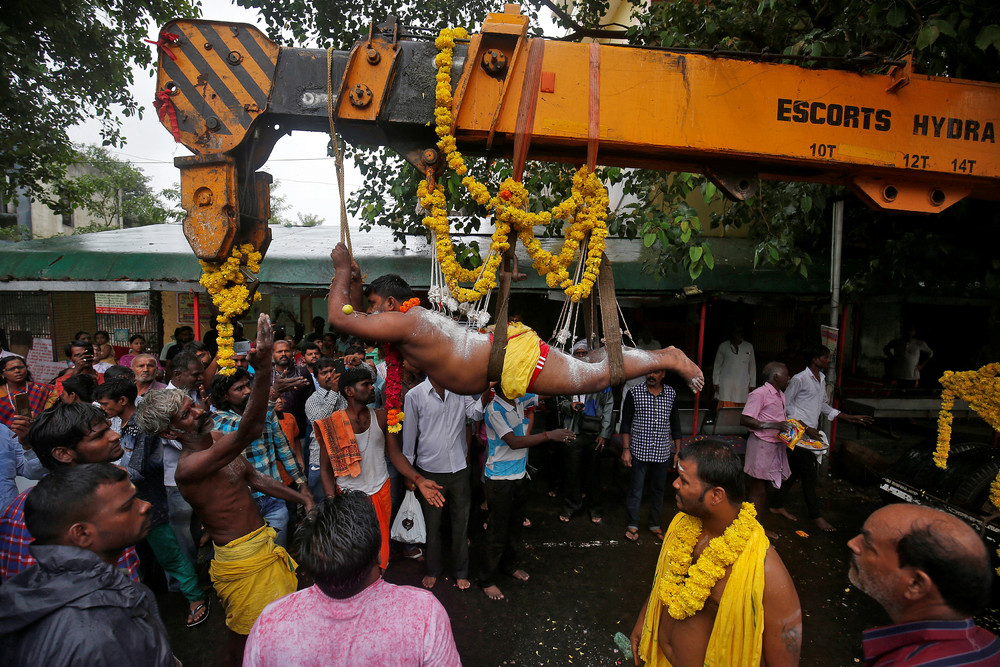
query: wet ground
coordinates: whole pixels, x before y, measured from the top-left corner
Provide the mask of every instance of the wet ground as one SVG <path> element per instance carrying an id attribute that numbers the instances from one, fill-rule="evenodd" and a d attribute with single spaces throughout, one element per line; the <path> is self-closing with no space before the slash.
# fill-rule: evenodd
<path id="1" fill-rule="evenodd" d="M 525 584 L 508 578 L 498 582 L 507 599 L 497 602 L 487 599 L 477 587 L 461 592 L 451 579 L 439 579 L 434 591 L 450 615 L 457 646 L 465 666 L 524 665 L 564 665 L 595 666 L 627 664 L 612 640 L 617 631 L 628 636 L 651 585 L 660 543 L 644 529 L 637 544 L 624 539 L 624 476 L 607 460 L 603 524 L 594 526 L 586 515 L 577 515 L 569 525 L 558 521 L 561 499 L 549 497 L 543 473 L 533 481 L 528 514 L 534 526 L 522 532 L 526 548 L 523 566 L 532 576 Z M 825 504 L 825 515 L 839 530 L 826 534 L 802 518 L 796 524 L 769 513 L 763 517 L 764 526 L 781 534 L 774 544 L 797 586 L 804 614 L 802 666 L 844 666 L 860 664 L 862 630 L 889 622 L 881 607 L 848 584 L 846 541 L 855 535 L 867 516 L 884 503 L 872 476 L 864 478 L 861 464 L 856 464 L 849 480 L 834 476 L 826 479 L 819 493 Z M 160 592 L 157 597 L 177 656 L 186 667 L 223 664 L 226 635 L 221 607 L 215 599 L 210 619 L 200 627 L 187 630 L 182 623 L 186 605 L 180 595 Z M 890 462 L 917 441 L 928 438 L 933 433 L 933 423 L 907 423 L 895 427 L 896 440 L 885 433 L 849 429 L 840 436 L 859 441 L 865 462 Z M 384 578 L 392 583 L 419 586 L 424 564 L 402 558 L 392 562 Z M 470 528 L 473 572 L 477 562 L 485 513 L 474 510 Z M 996 632 L 1000 629 L 999 606 L 986 612 L 977 621 Z M 804 517 L 801 494 L 796 491 L 788 510 Z M 668 493 L 663 518 L 664 528 L 676 510 Z M 545 464 L 545 455 L 533 451 L 533 463 Z"/>

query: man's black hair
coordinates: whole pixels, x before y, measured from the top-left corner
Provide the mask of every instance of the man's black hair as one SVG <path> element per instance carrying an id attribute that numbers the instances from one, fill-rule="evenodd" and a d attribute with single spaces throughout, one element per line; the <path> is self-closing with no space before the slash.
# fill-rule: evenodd
<path id="1" fill-rule="evenodd" d="M 323 593 L 335 599 L 345 599 L 358 593 L 361 585 L 378 562 L 381 546 L 381 534 L 375 509 L 367 494 L 359 491 L 346 491 L 336 496 L 324 499 L 304 520 L 295 534 L 298 547 L 297 559 Z"/>
<path id="2" fill-rule="evenodd" d="M 313 350 L 317 351 L 321 351 L 320 346 L 314 342 L 310 341 L 304 343 L 299 346 L 300 351 L 303 353 Z"/>
<path id="3" fill-rule="evenodd" d="M 385 274 L 372 281 L 366 288 L 364 293 L 366 298 L 373 294 L 385 299 L 393 296 L 400 304 L 413 297 L 413 291 L 409 284 L 397 274 Z"/>
<path id="4" fill-rule="evenodd" d="M 203 366 L 202 362 L 193 351 L 183 349 L 175 355 L 171 361 L 171 365 L 172 373 L 180 372 L 187 372 L 190 366 L 196 363 L 200 366 Z"/>
<path id="5" fill-rule="evenodd" d="M 372 376 L 365 365 L 355 367 L 346 367 L 341 376 L 339 382 L 340 393 L 346 398 L 346 388 L 351 387 L 365 380 L 372 380 Z"/>
<path id="6" fill-rule="evenodd" d="M 135 380 L 135 374 L 131 367 L 117 365 L 113 365 L 104 372 L 105 383 L 115 380 L 134 382 Z"/>
<path id="7" fill-rule="evenodd" d="M 118 483 L 129 478 L 124 469 L 109 463 L 94 463 L 72 466 L 64 466 L 51 470 L 29 493 L 24 504 L 24 521 L 36 545 L 57 544 L 73 524 L 88 520 L 98 508 L 94 506 L 95 494 L 101 485 Z"/>
<path id="8" fill-rule="evenodd" d="M 228 410 L 233 408 L 228 399 L 228 391 L 238 382 L 244 379 L 253 379 L 249 372 L 244 369 L 237 368 L 231 375 L 216 374 L 211 384 L 210 397 L 211 402 L 214 407 L 220 410 Z"/>
<path id="9" fill-rule="evenodd" d="M 185 344 L 181 352 L 189 352 L 193 353 L 201 351 L 210 351 L 208 346 L 204 343 L 200 341 L 195 340 Z"/>
<path id="10" fill-rule="evenodd" d="M 811 364 L 814 359 L 823 357 L 828 354 L 832 354 L 831 350 L 826 346 L 816 344 L 818 345 L 811 345 L 806 347 L 803 352 L 803 357 L 807 364 L 807 365 Z"/>
<path id="11" fill-rule="evenodd" d="M 80 441 L 90 435 L 95 424 L 107 423 L 107 418 L 103 411 L 89 402 L 77 402 L 69 404 L 60 401 L 37 416 L 31 426 L 27 438 L 29 444 L 43 466 L 50 472 L 65 465 L 52 457 L 52 450 L 58 447 L 63 447 L 75 450 Z"/>
<path id="12" fill-rule="evenodd" d="M 94 393 L 95 400 L 106 398 L 116 402 L 122 398 L 127 398 L 130 403 L 134 403 L 137 397 L 137 388 L 134 383 L 125 379 L 116 379 L 108 380 L 106 375 L 105 382 L 97 387 Z"/>
<path id="13" fill-rule="evenodd" d="M 77 341 L 81 340 L 81 334 L 89 337 L 90 334 L 87 331 L 83 330 L 79 330 L 74 336 L 74 340 Z"/>
<path id="14" fill-rule="evenodd" d="M 365 355 L 366 351 L 365 347 L 357 344 L 350 344 L 345 350 L 344 354 L 345 356 L 349 355 L 360 354 Z"/>
<path id="15" fill-rule="evenodd" d="M 93 354 L 93 343 L 76 339 L 66 345 L 64 349 L 64 353 L 67 358 L 72 358 L 72 349 L 77 348 L 90 349 Z"/>
<path id="16" fill-rule="evenodd" d="M 173 338 L 176 340 L 182 332 L 187 331 L 191 331 L 192 335 L 194 332 L 193 327 L 185 325 L 186 326 L 180 326 L 175 329 Z"/>
<path id="17" fill-rule="evenodd" d="M 949 607 L 970 617 L 982 610 L 991 599 L 991 588 L 993 576 L 988 557 L 984 550 L 979 554 L 973 554 L 944 532 L 935 530 L 933 522 L 917 520 L 911 527 L 911 531 L 897 542 L 897 551 L 900 567 L 913 567 L 927 574 Z"/>
<path id="18" fill-rule="evenodd" d="M 720 487 L 726 492 L 729 502 L 735 505 L 741 504 L 746 499 L 745 480 L 742 465 L 732 446 L 723 441 L 710 438 L 688 444 L 680 450 L 678 456 L 681 461 L 694 461 L 697 466 L 697 476 L 701 482 L 710 488 Z"/>
<path id="19" fill-rule="evenodd" d="M 336 367 L 338 364 L 338 360 L 328 357 L 322 357 L 318 359 L 315 365 L 315 372 L 318 374 L 320 370 L 330 367 Z"/>
<path id="20" fill-rule="evenodd" d="M 68 378 L 62 382 L 63 391 L 74 394 L 80 400 L 87 403 L 91 403 L 94 399 L 94 392 L 98 383 L 97 378 L 91 375 L 83 374 L 78 374 Z"/>

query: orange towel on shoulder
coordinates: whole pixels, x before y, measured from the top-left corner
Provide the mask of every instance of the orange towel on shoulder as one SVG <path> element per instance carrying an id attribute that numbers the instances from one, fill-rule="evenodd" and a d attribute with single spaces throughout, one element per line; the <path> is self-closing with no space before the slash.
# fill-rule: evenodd
<path id="1" fill-rule="evenodd" d="M 314 422 L 314 428 L 319 445 L 327 450 L 335 477 L 347 476 L 358 477 L 361 471 L 361 455 L 353 429 L 346 411 L 342 410 L 333 413 L 330 417 Z"/>

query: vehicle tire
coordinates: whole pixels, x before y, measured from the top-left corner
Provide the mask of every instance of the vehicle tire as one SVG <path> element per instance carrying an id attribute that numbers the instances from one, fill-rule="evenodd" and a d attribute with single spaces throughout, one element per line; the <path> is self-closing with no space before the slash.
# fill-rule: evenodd
<path id="1" fill-rule="evenodd" d="M 1000 454 L 991 461 L 973 470 L 951 495 L 949 499 L 951 503 L 970 511 L 989 513 L 1000 512 L 1000 508 L 994 508 L 989 501 L 989 494 L 990 486 L 1000 470 Z"/>

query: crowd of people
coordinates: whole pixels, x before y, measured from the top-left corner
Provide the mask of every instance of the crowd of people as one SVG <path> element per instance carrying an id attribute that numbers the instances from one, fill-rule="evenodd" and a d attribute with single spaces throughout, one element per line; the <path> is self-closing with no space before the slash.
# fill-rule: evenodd
<path id="1" fill-rule="evenodd" d="M 559 446 L 563 523 L 582 515 L 597 525 L 604 520 L 602 465 L 613 456 L 628 470 L 625 538 L 637 541 L 644 487 L 650 488 L 648 530 L 663 543 L 652 589 L 630 636 L 634 655 L 650 665 L 797 665 L 802 642 L 802 611 L 794 584 L 758 519 L 768 484 L 776 487 L 770 511 L 795 521 L 785 507 L 789 485 L 801 478 L 810 519 L 825 529 L 815 492 L 815 456 L 807 449 L 789 449 L 780 437 L 798 419 L 808 438 L 820 439 L 818 417 L 866 421 L 831 409 L 822 393 L 829 349 L 809 350 L 807 367 L 792 379 L 781 362 L 767 363 L 757 389 L 752 349 L 736 329 L 715 363 L 735 367 L 715 374 L 722 407 L 739 407 L 750 433 L 745 462 L 727 442 L 710 438 L 684 443 L 677 415 L 677 390 L 664 380 L 672 372 L 697 392 L 704 382 L 699 369 L 674 348 L 633 351 L 624 357 L 628 374 L 640 379 L 624 390 L 618 424 L 604 353 L 579 340 L 564 354 L 515 327 L 519 350 L 497 383 L 487 380 L 483 358 L 490 338 L 457 332 L 442 317 L 419 308 L 409 286 L 396 275 L 375 279 L 363 294 L 358 266 L 335 250 L 336 277 L 330 294 L 329 334 L 321 317 L 299 343 L 277 336 L 265 314 L 257 322 L 255 341 L 232 374 L 219 373 L 212 341 L 195 341 L 193 329 L 180 327 L 159 355 L 149 354 L 140 335 L 116 364 L 106 334 L 78 335 L 65 349 L 70 366 L 53 384 L 34 383 L 20 356 L 1 358 L 4 396 L 0 408 L 3 467 L 0 532 L 0 663 L 14 665 L 175 665 L 155 599 L 139 578 L 159 568 L 188 603 L 184 623 L 198 627 L 213 611 L 203 566 L 225 613 L 231 665 L 293 665 L 320 654 L 326 664 L 460 664 L 448 616 L 433 592 L 443 577 L 462 590 L 477 585 L 490 600 L 502 600 L 509 583 L 529 580 L 520 557 L 527 516 L 528 449 L 546 444 Z M 1000 642 L 970 619 L 988 600 L 992 572 L 983 542 L 966 524 L 942 512 L 915 506 L 891 506 L 874 513 L 851 543 L 850 579 L 883 606 L 894 624 L 864 636 L 865 658 L 873 665 L 919 665 L 927 658 L 971 665 L 1000 665 Z M 419 499 L 426 527 L 423 549 L 390 543 L 391 524 L 407 489 Z M 389 584 L 381 576 L 395 556 L 423 558 L 423 590 Z M 487 512 L 479 559 L 470 558 L 470 519 L 476 506 Z M 672 470 L 678 514 L 662 529 L 663 497 Z M 403 362 L 395 375 L 375 339 L 395 344 Z M 541 400 L 549 406 L 552 423 L 533 423 Z M 41 480 L 18 495 L 15 474 Z M 392 412 L 395 391 L 404 417 Z"/>

